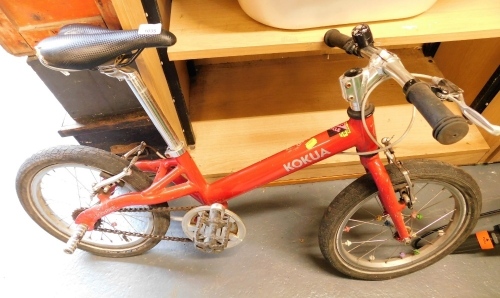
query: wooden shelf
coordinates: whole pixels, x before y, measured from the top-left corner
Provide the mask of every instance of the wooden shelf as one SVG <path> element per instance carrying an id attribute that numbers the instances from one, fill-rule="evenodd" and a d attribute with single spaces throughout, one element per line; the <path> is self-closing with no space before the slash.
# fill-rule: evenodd
<path id="1" fill-rule="evenodd" d="M 318 51 L 328 50 L 322 41 L 325 31 L 330 27 L 302 30 L 285 30 L 273 28 L 256 22 L 245 14 L 236 0 L 172 0 L 172 6 L 170 30 L 178 37 L 177 44 L 169 49 L 169 57 L 173 60 L 184 60 L 217 57 L 224 57 L 276 53 Z M 483 0 L 479 1 L 463 0 L 438 0 L 429 10 L 415 17 L 397 20 L 369 23 L 375 36 L 376 45 L 385 47 L 390 46 L 401 46 L 420 43 L 489 38 L 500 36 L 500 0 Z M 354 24 L 334 26 L 345 34 L 349 34 Z"/>
<path id="2" fill-rule="evenodd" d="M 168 49 L 170 60 L 195 60 L 199 71 L 196 80 L 189 89 L 189 111 L 197 141 L 196 148 L 190 152 L 207 180 L 215 180 L 252 164 L 346 120 L 347 103 L 342 99 L 337 78 L 348 68 L 365 66 L 367 61 L 343 54 L 337 49 L 331 49 L 324 45 L 323 38 L 325 31 L 334 27 L 348 35 L 356 24 L 299 30 L 277 29 L 258 23 L 246 15 L 235 0 L 172 0 L 170 29 L 177 37 L 177 43 Z M 442 75 L 435 64 L 412 47 L 425 43 L 500 37 L 500 2 L 496 0 L 473 1 L 467 0 L 438 0 L 428 11 L 411 18 L 370 23 L 377 46 L 395 50 L 409 71 L 434 75 Z M 431 128 L 418 113 L 411 132 L 395 149 L 401 159 L 424 157 L 446 161 L 459 165 L 479 163 L 490 148 L 477 128 L 472 126 L 467 137 L 455 145 L 443 146 L 432 138 Z M 400 87 L 391 81 L 385 83 L 374 92 L 371 99 L 376 105 L 375 119 L 378 126 L 378 138 L 402 135 L 410 119 L 412 108 L 405 100 Z M 364 173 L 356 155 L 339 155 L 286 177 L 275 183 L 284 183 L 353 177 Z M 458 114 L 459 110 L 450 103 L 450 108 Z"/>
<path id="3" fill-rule="evenodd" d="M 302 141 L 347 119 L 345 111 L 334 110 L 282 115 L 262 116 L 258 117 L 200 121 L 192 123 L 198 137 L 196 149 L 191 152 L 203 175 L 210 181 L 221 178 Z M 429 158 L 445 161 L 459 165 L 476 163 L 490 149 L 475 126 L 473 127 L 467 137 L 458 143 L 451 146 L 443 146 L 433 139 L 431 135 L 431 130 L 422 118 L 418 117 L 410 133 L 401 144 L 396 147 L 397 156 L 402 159 L 415 158 Z M 289 181 L 297 182 L 303 180 L 309 181 L 338 179 L 358 176 L 364 173 L 357 157 L 349 155 L 338 155 L 288 176 L 282 178 L 280 182 Z M 379 136 L 387 136 L 400 135 L 402 131 L 402 126 L 407 124 L 411 113 L 411 105 L 391 105 L 377 108 L 375 117 Z"/>
<path id="4" fill-rule="evenodd" d="M 64 120 L 62 126 L 59 131 L 60 136 L 65 137 L 72 136 L 81 144 L 90 146 L 113 152 L 116 154 L 125 154 L 131 147 L 129 146 L 146 140 L 147 144 L 159 150 L 166 150 L 166 144 L 143 109 L 138 111 L 97 118 L 89 118 L 76 121 L 67 114 L 64 116 Z M 154 154 L 153 157 L 158 157 Z"/>
<path id="5" fill-rule="evenodd" d="M 290 58 L 230 63 L 200 65 L 198 77 L 190 88 L 190 111 L 197 140 L 196 149 L 190 151 L 204 176 L 210 180 L 222 177 L 300 142 L 347 119 L 346 109 L 348 105 L 341 97 L 338 81 L 340 74 L 351 67 L 364 66 L 368 61 L 347 55 L 317 55 Z M 410 133 L 396 149 L 397 154 L 401 159 L 423 157 L 443 160 L 457 164 L 476 164 L 490 148 L 476 127 L 472 127 L 468 136 L 459 143 L 445 147 L 432 138 L 431 129 L 422 117 L 418 116 Z M 373 93 L 371 100 L 376 106 L 375 116 L 379 139 L 384 136 L 401 136 L 411 117 L 412 106 L 406 103 L 400 87 L 391 80 L 383 84 Z M 358 156 L 340 155 L 328 159 L 316 165 L 283 178 L 279 183 L 300 180 L 309 181 L 350 177 L 362 174 L 365 170 L 359 165 Z M 435 64 L 416 49 L 395 50 L 409 71 L 436 75 L 442 75 Z M 458 113 L 454 105 L 449 106 Z"/>

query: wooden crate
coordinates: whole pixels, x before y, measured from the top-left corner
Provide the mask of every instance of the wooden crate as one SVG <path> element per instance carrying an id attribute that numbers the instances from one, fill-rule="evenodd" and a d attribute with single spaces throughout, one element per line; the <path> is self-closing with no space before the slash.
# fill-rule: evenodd
<path id="1" fill-rule="evenodd" d="M 96 25 L 112 29 L 120 29 L 120 24 L 110 0 L 68 0 L 63 2 L 55 0 L 38 1 L 34 0 L 18 1 L 4 0 L 0 0 L 0 45 L 8 52 L 13 55 L 19 56 L 30 55 L 34 54 L 34 46 L 43 38 L 56 34 L 61 26 L 71 23 L 83 23 Z"/>

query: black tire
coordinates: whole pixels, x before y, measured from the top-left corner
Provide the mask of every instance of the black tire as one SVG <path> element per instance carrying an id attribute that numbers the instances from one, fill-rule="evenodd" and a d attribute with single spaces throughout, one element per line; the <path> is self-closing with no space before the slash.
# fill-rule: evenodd
<path id="1" fill-rule="evenodd" d="M 436 262 L 452 252 L 470 235 L 479 217 L 481 208 L 481 194 L 478 186 L 472 177 L 459 168 L 438 161 L 422 160 L 404 161 L 404 167 L 409 171 L 411 180 L 415 186 L 415 191 L 417 199 L 412 210 L 405 208 L 403 214 L 413 240 L 409 245 L 395 239 L 395 230 L 391 225 L 390 218 L 386 215 L 377 198 L 377 189 L 371 176 L 367 174 L 359 178 L 343 190 L 332 202 L 326 210 L 320 225 L 319 236 L 319 245 L 324 256 L 331 265 L 339 271 L 354 278 L 369 280 L 385 280 L 405 275 L 424 268 Z M 406 186 L 405 178 L 394 164 L 386 167 L 399 199 L 398 190 Z"/>
<path id="2" fill-rule="evenodd" d="M 97 196 L 91 194 L 92 184 L 103 179 L 101 175 L 108 176 L 120 173 L 124 168 L 128 166 L 129 162 L 109 152 L 94 148 L 82 146 L 59 146 L 38 152 L 30 158 L 20 167 L 16 179 L 16 188 L 18 196 L 23 207 L 30 217 L 41 227 L 50 234 L 60 240 L 66 242 L 75 226 L 73 218 L 78 211 L 99 203 Z M 127 257 L 142 254 L 155 246 L 161 239 L 150 239 L 99 232 L 94 230 L 87 232 L 77 247 L 93 254 L 108 257 Z M 100 225 L 106 228 L 157 235 L 162 236 L 167 232 L 170 222 L 170 217 L 168 212 L 159 213 L 147 212 L 136 213 L 114 212 L 102 218 Z M 114 196 L 127 192 L 143 190 L 151 184 L 151 179 L 145 174 L 134 167 L 132 174 L 122 179 L 124 184 L 117 187 L 114 191 Z M 50 190 L 50 186 L 55 186 L 54 190 Z"/>

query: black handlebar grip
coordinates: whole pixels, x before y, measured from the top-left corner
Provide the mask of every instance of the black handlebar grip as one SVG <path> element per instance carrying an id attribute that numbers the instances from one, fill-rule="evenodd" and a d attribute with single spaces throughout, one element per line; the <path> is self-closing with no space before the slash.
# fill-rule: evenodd
<path id="1" fill-rule="evenodd" d="M 325 44 L 330 47 L 336 47 L 340 48 L 344 50 L 349 54 L 359 55 L 358 54 L 356 45 L 351 36 L 345 35 L 341 33 L 336 29 L 330 29 L 325 33 L 324 40 Z"/>
<path id="2" fill-rule="evenodd" d="M 324 39 L 325 44 L 329 46 L 330 47 L 336 47 L 343 48 L 344 46 L 352 37 L 341 33 L 336 29 L 330 29 L 332 30 L 328 30 L 325 34 Z"/>
<path id="3" fill-rule="evenodd" d="M 423 82 L 417 82 L 404 88 L 407 100 L 414 105 L 417 109 L 431 126 L 433 129 L 433 137 L 440 143 L 446 145 L 455 143 L 459 141 L 468 134 L 469 127 L 465 119 L 452 113 L 431 90 L 429 85 Z"/>

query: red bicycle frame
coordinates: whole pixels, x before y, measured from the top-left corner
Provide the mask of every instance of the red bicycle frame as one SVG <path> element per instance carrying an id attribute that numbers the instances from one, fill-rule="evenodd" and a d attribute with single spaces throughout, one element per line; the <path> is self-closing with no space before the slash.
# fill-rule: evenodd
<path id="1" fill-rule="evenodd" d="M 128 206 L 145 205 L 152 205 L 171 201 L 184 196 L 190 195 L 204 205 L 210 205 L 214 203 L 224 203 L 241 194 L 297 171 L 353 147 L 359 152 L 367 152 L 379 149 L 365 130 L 361 120 L 352 118 L 351 119 L 252 165 L 210 184 L 206 181 L 193 160 L 187 151 L 178 157 L 147 161 L 139 161 L 135 164 L 141 171 L 157 173 L 150 187 L 140 192 L 131 192 L 109 200 L 109 195 L 99 195 L 101 203 L 82 212 L 75 220 L 75 224 L 85 224 L 91 231 L 97 220 L 106 215 Z M 378 154 L 365 156 L 361 155 L 360 160 L 367 172 L 371 173 L 379 191 L 379 197 L 386 211 L 390 216 L 401 240 L 409 237 L 401 212 L 406 206 L 397 199 L 390 179 Z M 366 123 L 371 134 L 375 135 L 373 115 L 366 118 Z"/>

